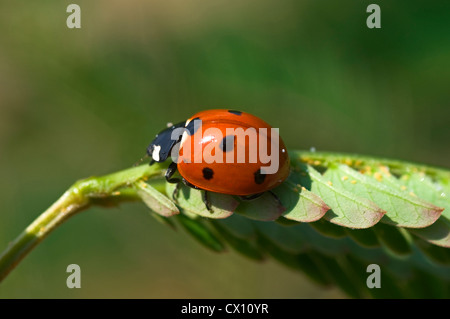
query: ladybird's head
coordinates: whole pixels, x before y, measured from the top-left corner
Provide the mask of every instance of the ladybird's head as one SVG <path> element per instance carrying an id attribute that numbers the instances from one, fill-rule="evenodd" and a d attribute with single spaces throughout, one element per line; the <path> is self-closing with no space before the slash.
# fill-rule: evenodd
<path id="1" fill-rule="evenodd" d="M 173 125 L 168 125 L 168 127 L 157 134 L 153 141 L 150 144 L 147 149 L 147 154 L 152 158 L 152 162 L 163 162 L 169 157 L 172 150 L 176 143 L 180 141 L 182 134 L 183 130 L 175 130 L 178 128 L 184 128 L 186 121 Z"/>
<path id="2" fill-rule="evenodd" d="M 174 149 L 175 145 L 182 141 L 183 134 L 192 135 L 198 130 L 201 125 L 201 121 L 198 117 L 196 118 L 187 120 L 174 125 L 170 124 L 167 128 L 158 133 L 155 138 L 147 148 L 147 155 L 152 158 L 151 164 L 154 162 L 163 162 L 171 155 L 172 149 Z M 176 158 L 179 154 L 174 154 Z"/>

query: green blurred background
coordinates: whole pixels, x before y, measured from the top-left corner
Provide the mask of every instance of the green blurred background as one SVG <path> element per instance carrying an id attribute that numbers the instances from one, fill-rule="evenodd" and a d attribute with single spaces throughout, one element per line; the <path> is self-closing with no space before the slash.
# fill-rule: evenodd
<path id="1" fill-rule="evenodd" d="M 79 1 L 1 1 L 0 11 L 0 251 L 76 180 L 91 175 L 99 175 L 130 167 L 142 156 L 153 136 L 169 122 L 183 120 L 200 110 L 220 107 L 244 110 L 261 117 L 278 128 L 289 149 L 310 149 L 356 153 L 403 159 L 450 167 L 450 39 L 449 1 L 397 1 L 375 1 L 381 8 L 382 29 L 368 29 L 366 8 L 372 1 L 227 0 Z M 74 217 L 55 231 L 22 262 L 0 286 L 0 298 L 340 298 L 345 296 L 336 289 L 320 289 L 303 276 L 272 261 L 255 263 L 233 252 L 215 254 L 203 248 L 182 230 L 174 231 L 152 220 L 143 204 L 135 203 L 112 209 L 93 208 Z M 82 29 L 66 28 L 66 6 L 73 2 L 81 5 Z M 80 264 L 82 274 L 82 289 L 68 289 L 66 267 L 72 263 Z"/>

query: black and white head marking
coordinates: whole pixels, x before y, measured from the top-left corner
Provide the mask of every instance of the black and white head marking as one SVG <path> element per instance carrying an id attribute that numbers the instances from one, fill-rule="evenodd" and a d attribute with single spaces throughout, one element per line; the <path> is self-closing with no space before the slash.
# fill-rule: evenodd
<path id="1" fill-rule="evenodd" d="M 197 118 L 194 119 L 182 122 L 172 125 L 158 133 L 155 138 L 150 144 L 147 149 L 147 154 L 151 157 L 153 161 L 158 162 L 163 162 L 169 157 L 171 152 L 175 145 L 187 137 L 187 135 L 193 135 L 197 128 L 198 130 L 199 125 L 195 125 Z M 178 128 L 185 128 L 185 130 L 179 130 L 175 136 L 171 136 L 178 131 L 173 131 Z"/>
<path id="2" fill-rule="evenodd" d="M 181 138 L 181 134 L 176 139 L 172 139 L 172 134 L 175 129 L 184 127 L 186 122 L 181 122 L 171 126 L 165 129 L 158 133 L 154 139 L 150 144 L 147 149 L 147 154 L 151 157 L 153 161 L 158 162 L 164 162 L 169 156 L 171 151 L 174 146 Z"/>

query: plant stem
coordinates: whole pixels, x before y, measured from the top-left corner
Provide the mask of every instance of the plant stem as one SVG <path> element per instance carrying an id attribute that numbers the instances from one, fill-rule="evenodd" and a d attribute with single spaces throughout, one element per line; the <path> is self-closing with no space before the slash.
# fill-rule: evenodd
<path id="1" fill-rule="evenodd" d="M 450 172 L 448 168 L 441 168 L 422 164 L 390 159 L 357 155 L 355 154 L 338 153 L 318 152 L 298 151 L 290 152 L 291 160 L 298 160 L 316 166 L 321 166 L 328 167 L 329 164 L 334 163 L 342 163 L 356 169 L 362 169 L 366 166 L 370 166 L 374 167 L 381 166 L 387 166 L 392 173 L 400 175 L 413 173 L 422 172 L 431 177 L 438 180 L 450 180 Z"/>
<path id="2" fill-rule="evenodd" d="M 77 182 L 64 193 L 57 201 L 26 228 L 14 241 L 10 243 L 0 257 L 0 282 L 18 265 L 20 261 L 54 229 L 70 217 L 92 205 L 112 206 L 123 202 L 140 200 L 133 183 L 151 178 L 152 185 L 164 193 L 165 181 L 157 177 L 162 177 L 163 172 L 167 165 L 157 163 L 151 166 L 143 165 L 127 169 L 111 174 L 99 177 L 91 177 Z M 371 166 L 388 166 L 391 171 L 400 175 L 413 172 L 423 172 L 432 177 L 440 179 L 450 180 L 450 172 L 446 169 L 442 169 L 413 163 L 348 154 L 294 151 L 290 154 L 293 165 L 300 161 L 316 166 L 327 166 L 333 163 L 343 163 L 357 169 L 362 168 L 366 165 Z"/>
<path id="3" fill-rule="evenodd" d="M 76 188 L 73 187 L 65 192 L 62 197 L 43 213 L 18 236 L 14 241 L 9 244 L 7 248 L 0 257 L 0 280 L 1 282 L 33 248 L 37 245 L 54 229 L 64 221 L 76 213 L 88 207 L 89 203 L 88 199 L 78 194 Z"/>
<path id="4" fill-rule="evenodd" d="M 71 187 L 50 207 L 29 225 L 14 241 L 9 244 L 5 250 L 0 256 L 0 282 L 14 269 L 25 256 L 56 228 L 70 217 L 94 204 L 106 206 L 116 205 L 121 202 L 137 200 L 140 199 L 132 186 L 137 181 L 161 175 L 164 165 L 155 164 L 151 166 L 147 165 L 143 165 L 100 177 L 91 177 L 77 182 Z"/>

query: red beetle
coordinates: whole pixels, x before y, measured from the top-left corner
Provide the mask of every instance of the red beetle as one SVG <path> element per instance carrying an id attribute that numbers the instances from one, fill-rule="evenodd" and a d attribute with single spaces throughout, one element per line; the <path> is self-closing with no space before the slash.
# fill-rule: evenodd
<path id="1" fill-rule="evenodd" d="M 210 206 L 207 196 L 207 191 L 233 195 L 237 195 L 244 199 L 250 199 L 255 198 L 281 184 L 289 176 L 289 157 L 285 146 L 278 134 L 269 124 L 257 117 L 248 113 L 238 111 L 222 109 L 216 109 L 199 112 L 186 121 L 173 125 L 159 133 L 147 149 L 147 154 L 152 157 L 151 163 L 164 161 L 172 154 L 172 161 L 165 175 L 167 182 L 177 183 L 182 182 L 186 185 L 194 188 L 204 190 L 204 201 L 210 211 Z M 172 177 L 178 169 L 182 179 Z M 275 194 L 271 193 L 278 200 Z"/>

